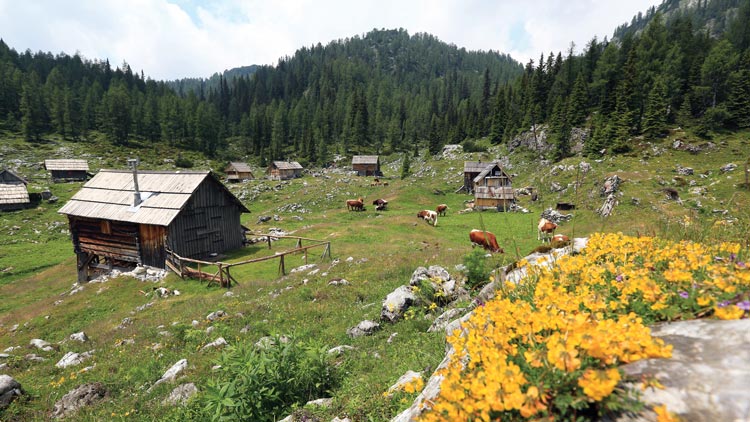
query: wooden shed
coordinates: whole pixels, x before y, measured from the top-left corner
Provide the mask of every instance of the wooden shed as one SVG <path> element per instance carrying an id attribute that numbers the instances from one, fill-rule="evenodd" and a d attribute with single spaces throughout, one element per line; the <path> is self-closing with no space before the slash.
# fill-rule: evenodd
<path id="1" fill-rule="evenodd" d="M 355 155 L 352 159 L 352 170 L 357 172 L 358 176 L 382 176 L 382 173 L 380 169 L 379 156 L 375 155 Z"/>
<path id="2" fill-rule="evenodd" d="M 301 177 L 301 173 L 303 168 L 298 162 L 294 161 L 290 162 L 280 161 L 273 161 L 268 168 L 267 173 L 272 180 L 286 180 Z"/>
<path id="3" fill-rule="evenodd" d="M 190 172 L 138 171 L 136 177 L 134 172 L 122 170 L 101 170 L 58 211 L 68 216 L 74 250 L 78 258 L 78 281 L 86 281 L 93 269 L 110 270 L 115 267 L 139 264 L 166 269 L 167 248 L 184 257 L 199 258 L 241 247 L 245 239 L 239 216 L 249 210 L 209 171 Z"/>
<path id="4" fill-rule="evenodd" d="M 456 192 L 464 191 L 469 194 L 473 193 L 474 183 L 474 179 L 491 164 L 495 164 L 495 162 L 487 162 L 477 161 L 479 162 L 466 161 L 464 164 L 464 181 L 463 186 Z"/>
<path id="5" fill-rule="evenodd" d="M 87 179 L 89 168 L 87 161 L 80 159 L 49 159 L 44 161 L 44 166 L 46 170 L 50 172 L 53 181 L 82 181 Z"/>
<path id="6" fill-rule="evenodd" d="M 475 198 L 474 205 L 475 209 L 496 209 L 501 210 L 510 206 L 515 201 L 515 194 L 512 185 L 512 181 L 509 175 L 502 169 L 498 163 L 491 163 L 484 168 L 473 180 L 473 190 Z"/>
<path id="7" fill-rule="evenodd" d="M 225 171 L 227 177 L 227 181 L 233 182 L 237 182 L 245 180 L 250 180 L 255 178 L 250 168 L 247 163 L 239 162 L 230 162 Z"/>
<path id="8" fill-rule="evenodd" d="M 5 169 L 0 171 L 0 211 L 16 210 L 25 208 L 30 205 L 30 198 L 27 189 L 27 183 L 25 179 L 10 170 Z"/>

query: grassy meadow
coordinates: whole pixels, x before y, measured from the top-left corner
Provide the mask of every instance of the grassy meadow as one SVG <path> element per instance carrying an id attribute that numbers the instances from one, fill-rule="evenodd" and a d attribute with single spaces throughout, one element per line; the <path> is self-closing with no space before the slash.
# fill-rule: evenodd
<path id="1" fill-rule="evenodd" d="M 136 154 L 134 149 L 110 147 L 99 142 L 73 143 L 56 140 L 33 146 L 10 136 L 0 149 L 4 166 L 22 159 L 21 174 L 33 176 L 30 190 L 48 187 L 60 200 L 54 204 L 44 202 L 31 209 L 0 214 L 0 348 L 21 346 L 0 362 L 9 365 L 0 372 L 14 376 L 28 393 L 27 400 L 15 401 L 0 417 L 4 420 L 47 420 L 56 400 L 82 383 L 101 381 L 110 395 L 97 405 L 79 411 L 74 420 L 184 420 L 186 409 L 160 403 L 178 383 L 165 383 L 148 390 L 178 359 L 186 358 L 189 366 L 178 382 L 193 382 L 202 390 L 221 351 L 201 347 L 221 336 L 231 345 L 254 342 L 267 335 L 286 335 L 324 346 L 352 345 L 357 349 L 336 357 L 337 386 L 329 395 L 334 398 L 332 408 L 312 411 L 323 420 L 346 415 L 354 421 L 387 421 L 411 403 L 382 395 L 406 370 L 425 371 L 426 377 L 444 357 L 445 334 L 425 332 L 432 321 L 421 316 L 392 324 L 384 323 L 376 335 L 351 340 L 345 331 L 365 319 L 379 320 L 382 299 L 397 287 L 406 283 L 417 266 L 441 265 L 457 279 L 464 276 L 454 269 L 471 250 L 468 231 L 483 228 L 494 233 L 505 252 L 488 258 L 489 266 L 498 267 L 517 261 L 538 246 L 536 227 L 540 212 L 560 201 L 575 203 L 574 218 L 560 227 L 557 232 L 580 238 L 599 231 L 702 241 L 735 241 L 747 246 L 749 192 L 741 187 L 748 136 L 747 132 L 714 139 L 715 146 L 697 154 L 672 149 L 673 139 L 699 143 L 683 132 L 676 132 L 663 142 L 644 144 L 628 155 L 593 159 L 576 157 L 543 166 L 530 152 L 509 154 L 515 187 L 535 186 L 540 194 L 536 203 L 523 195 L 518 202 L 531 213 L 474 212 L 458 214 L 470 196 L 453 192 L 461 185 L 464 160 L 488 161 L 508 154 L 498 146 L 485 153 L 464 153 L 451 157 L 412 157 L 411 176 L 400 180 L 401 156 L 385 156 L 383 169 L 390 186 L 371 186 L 372 180 L 333 170 L 287 182 L 259 180 L 229 185 L 252 212 L 243 216 L 243 224 L 259 234 L 274 226 L 297 236 L 330 241 L 332 259 L 319 259 L 322 249 L 311 249 L 308 262 L 318 264 L 318 273 L 300 272 L 280 276 L 277 259 L 231 269 L 238 282 L 227 297 L 225 289 L 195 280 L 183 280 L 171 273 L 160 285 L 181 291 L 181 295 L 155 299 L 150 290 L 157 285 L 123 277 L 85 285 L 80 292 L 69 294 L 76 279 L 75 263 L 65 218 L 55 211 L 80 188 L 80 183 L 49 184 L 37 164 L 45 158 L 77 155 L 88 158 L 93 171 L 103 168 L 125 168 L 125 159 Z M 604 180 L 615 173 L 623 179 L 619 204 L 609 218 L 595 214 L 604 200 L 599 193 Z M 263 242 L 227 254 L 222 261 L 236 262 L 294 248 L 294 240 L 278 240 L 270 251 Z M 144 169 L 170 169 L 178 151 L 162 147 L 137 151 Z M 62 370 L 54 365 L 66 351 L 83 352 L 95 349 L 94 356 L 80 365 Z M 435 228 L 416 218 L 416 212 L 442 203 L 450 206 Z M 190 154 L 196 169 L 222 169 L 222 163 Z M 58 344 L 55 352 L 42 352 L 28 345 L 34 337 Z M 345 199 L 364 197 L 367 211 L 346 211 Z M 92 340 L 83 344 L 67 340 L 70 333 L 85 331 Z M 287 257 L 286 272 L 305 263 L 301 254 Z M 387 211 L 377 212 L 371 202 L 379 197 L 389 201 Z M 676 178 L 676 165 L 694 168 L 694 175 Z M 210 323 L 205 316 L 217 309 L 228 315 Z M 663 189 L 674 188 L 682 200 L 668 200 Z M 30 362 L 22 357 L 31 352 L 47 359 L 43 362 Z M 723 174 L 718 168 L 733 161 L 739 168 Z M 350 285 L 329 286 L 332 278 L 345 278 Z M 592 165 L 586 174 L 576 168 L 582 160 Z M 259 216 L 276 216 L 280 219 L 258 224 Z M 550 192 L 553 180 L 566 188 L 560 192 Z M 307 212 L 284 211 L 296 203 Z M 556 165 L 572 167 L 554 171 Z"/>

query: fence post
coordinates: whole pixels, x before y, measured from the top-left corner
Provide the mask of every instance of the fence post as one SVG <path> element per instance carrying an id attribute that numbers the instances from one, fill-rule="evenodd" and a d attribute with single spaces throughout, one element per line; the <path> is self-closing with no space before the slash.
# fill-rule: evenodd
<path id="1" fill-rule="evenodd" d="M 268 248 L 271 249 L 271 239 L 269 234 L 267 237 Z"/>
<path id="2" fill-rule="evenodd" d="M 281 274 L 284 275 L 285 275 L 284 254 L 281 254 L 280 257 L 280 263 L 279 265 Z"/>

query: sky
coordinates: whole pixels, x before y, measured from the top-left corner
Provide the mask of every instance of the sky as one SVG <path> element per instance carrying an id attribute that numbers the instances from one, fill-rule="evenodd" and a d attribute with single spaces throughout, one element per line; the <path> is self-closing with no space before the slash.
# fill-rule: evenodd
<path id="1" fill-rule="evenodd" d="M 610 37 L 617 26 L 628 21 L 640 11 L 659 4 L 659 0 L 282 0 L 0 0 L 0 38 L 19 53 L 26 50 L 73 54 L 77 53 L 88 59 L 109 60 L 113 67 L 128 63 L 132 69 L 156 80 L 209 76 L 227 69 L 254 64 L 276 64 L 281 57 L 292 56 L 297 49 L 364 34 L 374 29 L 405 29 L 411 34 L 422 32 L 431 34 L 448 43 L 471 50 L 493 50 L 508 54 L 522 63 L 538 59 L 540 55 L 568 51 L 572 41 L 579 53 L 593 37 Z"/>

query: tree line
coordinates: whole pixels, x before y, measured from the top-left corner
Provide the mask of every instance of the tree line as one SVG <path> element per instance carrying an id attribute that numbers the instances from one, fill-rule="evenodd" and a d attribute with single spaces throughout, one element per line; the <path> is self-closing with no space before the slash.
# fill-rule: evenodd
<path id="1" fill-rule="evenodd" d="M 61 54 L 17 52 L 0 40 L 0 124 L 34 141 L 53 133 L 74 140 L 85 139 L 93 133 L 104 133 L 114 144 L 161 142 L 214 155 L 226 154 L 228 141 L 240 146 L 243 153 L 259 157 L 262 164 L 270 159 L 294 158 L 308 163 L 327 164 L 332 153 L 384 153 L 410 151 L 425 145 L 435 154 L 445 143 L 460 143 L 487 136 L 494 143 L 506 142 L 520 132 L 547 124 L 556 160 L 570 154 L 570 135 L 572 127 L 587 127 L 591 134 L 584 147 L 587 154 L 616 153 L 629 150 L 634 136 L 659 137 L 677 123 L 704 137 L 717 130 L 750 127 L 750 2 L 744 0 L 722 34 L 714 36 L 696 23 L 695 16 L 685 12 L 665 20 L 659 12 L 650 12 L 641 32 L 618 28 L 622 36 L 611 41 L 592 39 L 579 54 L 572 47 L 565 53 L 543 55 L 523 66 L 506 55 L 491 51 L 470 52 L 426 34 L 409 35 L 405 30 L 374 30 L 364 35 L 299 49 L 292 57 L 282 57 L 275 66 L 257 66 L 252 74 L 225 78 L 222 73 L 212 84 L 190 83 L 191 89 L 173 90 L 174 83 L 155 81 L 131 70 L 127 62 L 113 69 L 108 62 Z"/>

